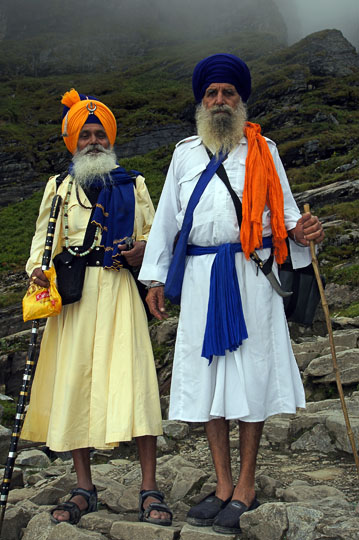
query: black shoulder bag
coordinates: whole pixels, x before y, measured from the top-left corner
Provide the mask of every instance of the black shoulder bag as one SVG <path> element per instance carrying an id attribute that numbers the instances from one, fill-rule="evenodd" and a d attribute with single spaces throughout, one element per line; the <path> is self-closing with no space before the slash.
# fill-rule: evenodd
<path id="1" fill-rule="evenodd" d="M 293 291 L 292 295 L 283 299 L 287 320 L 308 326 L 312 325 L 317 307 L 320 301 L 320 293 L 312 264 L 302 268 L 294 269 L 292 263 L 289 252 L 289 245 L 288 247 L 288 256 L 285 262 L 279 266 L 279 275 L 282 289 L 286 291 Z M 321 277 L 324 288 L 325 282 L 323 275 Z"/>

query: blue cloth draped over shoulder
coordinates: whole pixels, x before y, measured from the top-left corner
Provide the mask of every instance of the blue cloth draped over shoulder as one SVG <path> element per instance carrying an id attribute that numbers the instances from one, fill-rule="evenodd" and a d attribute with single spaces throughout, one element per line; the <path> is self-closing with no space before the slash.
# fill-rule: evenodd
<path id="1" fill-rule="evenodd" d="M 201 175 L 194 189 L 188 202 L 183 221 L 181 230 L 179 234 L 167 276 L 164 291 L 165 296 L 173 303 L 180 304 L 182 286 L 185 268 L 185 264 L 188 238 L 192 227 L 194 210 L 198 203 L 203 192 L 220 165 L 226 157 L 226 154 L 220 153 L 218 158 L 214 155 Z"/>
<path id="2" fill-rule="evenodd" d="M 91 187 L 97 188 L 101 188 L 91 222 L 100 227 L 102 232 L 101 245 L 105 250 L 103 265 L 104 268 L 118 270 L 123 266 L 124 260 L 118 245 L 124 244 L 126 238 L 131 237 L 133 233 L 135 212 L 134 178 L 123 168 L 119 166 L 112 170 L 109 174 L 111 179 L 106 186 L 101 179 L 96 179 L 91 183 Z M 130 171 L 136 176 L 140 175 L 139 171 Z M 73 169 L 71 164 L 69 171 L 72 176 Z"/>
<path id="3" fill-rule="evenodd" d="M 216 253 L 211 269 L 209 298 L 205 331 L 202 350 L 202 357 L 208 358 L 210 366 L 214 356 L 224 356 L 227 349 L 231 352 L 237 349 L 248 336 L 243 312 L 240 292 L 235 264 L 235 253 L 243 251 L 240 243 L 227 243 L 219 246 L 210 246 L 206 247 L 191 245 L 187 246 L 187 255 L 194 256 L 212 253 Z M 263 248 L 272 247 L 272 237 L 263 238 Z"/>

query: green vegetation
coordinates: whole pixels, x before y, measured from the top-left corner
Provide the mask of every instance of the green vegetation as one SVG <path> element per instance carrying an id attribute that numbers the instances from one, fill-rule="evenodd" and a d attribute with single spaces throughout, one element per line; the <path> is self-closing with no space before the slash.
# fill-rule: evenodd
<path id="1" fill-rule="evenodd" d="M 145 83 L 143 75 L 138 79 L 132 79 L 131 74 L 96 74 L 96 78 L 90 75 L 78 74 L 67 76 L 41 78 L 41 85 L 38 78 L 26 77 L 3 82 L 0 86 L 0 137 L 9 150 L 17 143 L 21 143 L 23 153 L 31 155 L 48 142 L 49 138 L 58 136 L 56 141 L 51 140 L 51 152 L 64 150 L 60 135 L 62 106 L 60 100 L 65 91 L 74 87 L 83 93 L 98 96 L 106 96 L 106 102 L 113 111 L 118 121 L 118 139 L 120 143 L 130 139 L 140 131 L 145 131 L 161 125 L 179 122 L 178 112 L 189 103 L 189 87 L 186 91 L 182 85 L 155 75 L 151 85 Z"/>
<path id="2" fill-rule="evenodd" d="M 247 32 L 208 40 L 180 41 L 164 33 L 155 37 L 148 48 L 138 51 L 113 50 L 106 61 L 101 56 L 101 47 L 97 47 L 92 67 L 87 63 L 86 51 L 77 50 L 75 46 L 82 33 L 80 20 L 78 36 L 71 35 L 67 44 L 74 54 L 68 55 L 68 48 L 54 48 L 56 59 L 65 74 L 41 76 L 21 76 L 8 69 L 10 63 L 18 66 L 18 73 L 26 73 L 25 62 L 35 61 L 49 35 L 38 39 L 31 35 L 24 41 L 1 43 L 3 76 L 0 80 L 0 137 L 2 151 L 34 164 L 36 182 L 42 181 L 62 167 L 67 155 L 60 133 L 61 95 L 71 88 L 103 98 L 118 119 L 118 144 L 132 140 L 136 135 L 148 133 L 159 127 L 181 123 L 192 116 L 191 72 L 198 59 L 220 50 L 237 53 L 247 60 L 252 72 L 253 93 L 248 106 L 250 120 L 261 124 L 263 134 L 276 141 L 294 194 L 330 184 L 359 178 L 359 164 L 348 169 L 340 167 L 354 162 L 359 156 L 359 90 L 357 72 L 345 77 L 313 76 L 308 67 L 306 41 L 286 49 L 272 35 Z M 0 255 L 0 274 L 22 268 L 27 258 L 42 192 L 37 192 L 27 199 L 0 209 L 0 223 L 3 233 L 3 243 Z M 320 255 L 327 280 L 356 284 L 358 278 L 354 265 L 338 270 L 338 264 L 348 263 L 359 254 L 354 242 L 336 246 L 335 238 L 350 229 L 351 224 L 359 222 L 359 201 L 354 201 L 314 208 L 319 217 L 345 221 L 341 227 L 334 225 L 326 229 L 327 238 Z M 146 154 L 119 160 L 124 167 L 138 170 L 144 174 L 155 206 L 158 201 L 173 148 L 173 143 Z M 108 53 L 108 45 L 102 36 L 100 42 Z M 83 63 L 79 62 L 79 53 L 83 54 Z M 13 300 L 0 300 L 5 305 Z M 60 39 L 65 28 L 55 38 Z"/>
<path id="3" fill-rule="evenodd" d="M 1 209 L 0 210 L 0 229 L 6 232 L 0 253 L 0 272 L 18 269 L 23 267 L 28 257 L 32 237 L 34 232 L 35 224 L 42 195 L 41 192 L 36 192 L 28 199 Z M 4 299 L 2 305 L 4 308 Z"/>
<path id="4" fill-rule="evenodd" d="M 7 428 L 11 428 L 13 425 L 15 417 L 16 409 L 16 403 L 12 401 L 4 400 L 6 401 L 0 400 L 0 403 L 3 409 L 2 417 L 1 421 L 1 425 Z"/>
<path id="5" fill-rule="evenodd" d="M 160 345 L 154 342 L 152 342 L 152 347 L 156 365 L 157 370 L 161 368 L 166 363 L 165 361 L 169 351 L 168 346 L 168 344 L 164 344 Z"/>
<path id="6" fill-rule="evenodd" d="M 122 166 L 124 166 L 127 170 L 134 169 L 139 171 L 145 176 L 147 185 L 151 195 L 152 201 L 156 207 L 161 193 L 161 192 L 174 147 L 174 145 L 169 145 L 171 146 L 161 148 L 142 156 L 136 156 L 132 158 L 125 158 L 120 160 Z"/>
<path id="7" fill-rule="evenodd" d="M 359 199 L 354 201 L 341 203 L 336 204 L 326 205 L 318 209 L 317 213 L 318 217 L 332 215 L 335 219 L 339 219 L 359 224 Z"/>
<path id="8" fill-rule="evenodd" d="M 359 264 L 353 264 L 347 266 L 341 265 L 340 267 L 336 266 L 330 269 L 324 269 L 325 274 L 328 280 L 340 284 L 347 284 L 355 287 L 359 287 Z"/>
<path id="9" fill-rule="evenodd" d="M 337 315 L 344 317 L 358 317 L 359 315 L 359 303 L 353 303 L 352 305 L 345 309 L 338 312 Z"/>
<path id="10" fill-rule="evenodd" d="M 21 290 L 21 291 L 6 293 L 8 294 L 0 294 L 0 308 L 2 308 L 13 305 L 20 302 L 25 294 L 26 290 Z"/>
<path id="11" fill-rule="evenodd" d="M 11 337 L 9 338 L 0 338 L 0 354 L 6 354 L 13 353 L 19 351 L 27 351 L 29 346 L 29 335 L 23 335 L 21 336 L 16 336 L 16 338 Z"/>

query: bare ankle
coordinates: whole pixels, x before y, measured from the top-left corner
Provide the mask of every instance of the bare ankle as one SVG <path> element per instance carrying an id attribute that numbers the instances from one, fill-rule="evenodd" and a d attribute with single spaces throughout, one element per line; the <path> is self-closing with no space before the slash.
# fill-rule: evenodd
<path id="1" fill-rule="evenodd" d="M 140 489 L 140 491 L 146 490 L 144 491 L 153 490 L 158 490 L 158 488 L 156 482 L 142 482 Z"/>
<path id="2" fill-rule="evenodd" d="M 231 497 L 233 492 L 233 486 L 232 484 L 228 484 L 224 485 L 217 484 L 216 492 L 216 496 L 222 500 L 224 501 Z"/>
<path id="3" fill-rule="evenodd" d="M 238 487 L 238 486 L 234 489 L 232 499 L 235 500 L 239 500 L 245 504 L 246 506 L 250 506 L 255 498 L 255 489 L 251 487 L 252 488 L 246 488 Z"/>
<path id="4" fill-rule="evenodd" d="M 94 489 L 94 485 L 91 481 L 89 482 L 78 482 L 77 484 L 77 488 L 80 488 L 89 491 L 93 491 Z"/>

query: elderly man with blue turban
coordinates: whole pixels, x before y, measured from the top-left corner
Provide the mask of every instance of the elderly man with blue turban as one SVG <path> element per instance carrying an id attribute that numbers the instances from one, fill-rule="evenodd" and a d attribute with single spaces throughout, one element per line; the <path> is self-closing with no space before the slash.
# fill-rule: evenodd
<path id="1" fill-rule="evenodd" d="M 160 320 L 167 318 L 163 296 L 181 304 L 174 359 L 169 418 L 190 422 L 204 422 L 217 477 L 216 491 L 188 511 L 187 521 L 194 526 L 212 526 L 215 531 L 225 533 L 240 533 L 240 515 L 258 507 L 255 491 L 256 459 L 264 422 L 269 416 L 280 413 L 294 413 L 297 407 L 305 407 L 304 390 L 292 350 L 279 285 L 274 289 L 258 261 L 268 261 L 270 277 L 277 277 L 277 267 L 287 256 L 286 237 L 290 238 L 292 259 L 297 267 L 309 265 L 309 241 L 320 242 L 325 235 L 317 218 L 308 213 L 301 216 L 293 197 L 274 142 L 262 136 L 259 125 L 247 122 L 245 103 L 250 96 L 251 80 L 249 69 L 241 59 L 231 54 L 215 54 L 199 62 L 193 73 L 193 93 L 198 104 L 196 115 L 198 135 L 182 140 L 176 146 L 148 241 L 140 278 L 149 288 L 147 299 L 151 312 Z M 229 439 L 229 420 L 238 420 L 240 433 L 240 471 L 237 483 L 232 479 Z"/>

